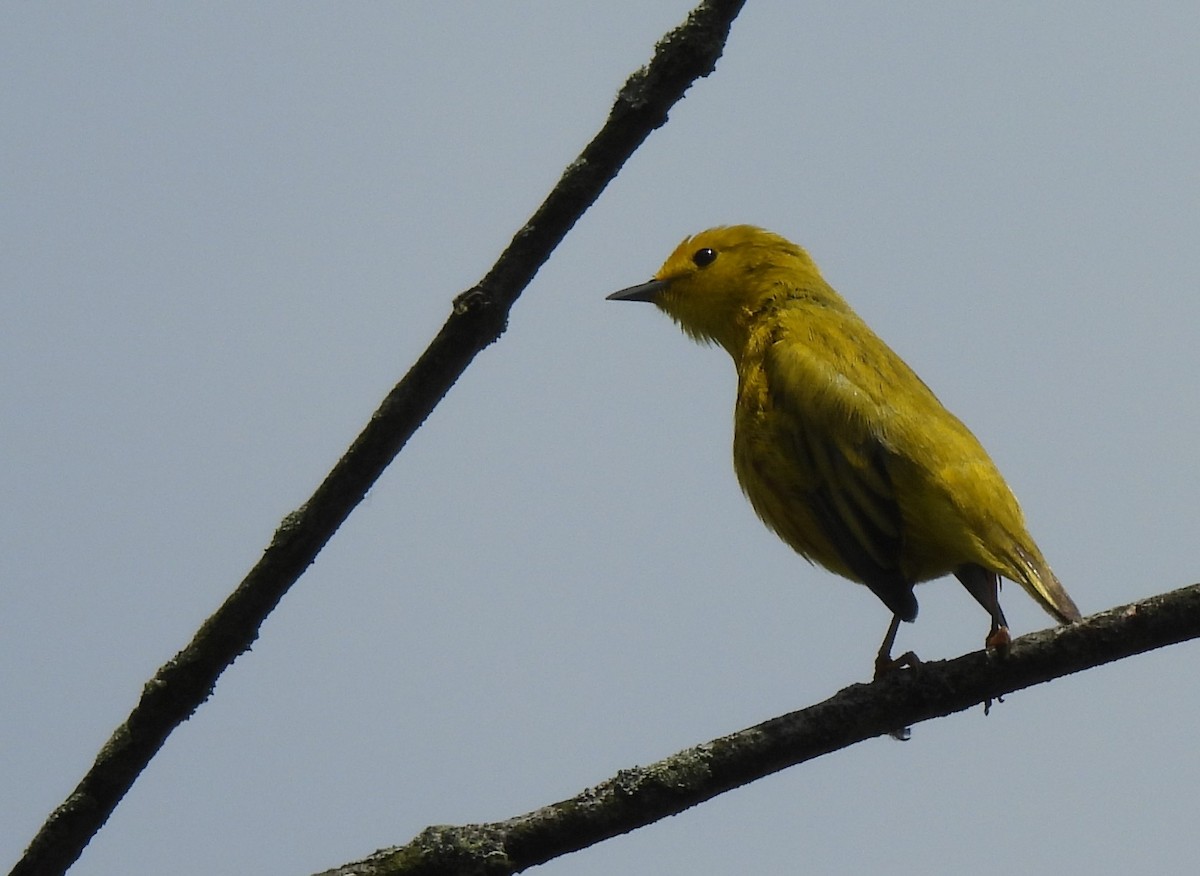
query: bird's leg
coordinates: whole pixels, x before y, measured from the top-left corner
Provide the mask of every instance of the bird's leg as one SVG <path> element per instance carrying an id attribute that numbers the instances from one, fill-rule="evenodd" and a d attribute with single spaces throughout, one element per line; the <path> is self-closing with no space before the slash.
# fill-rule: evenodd
<path id="1" fill-rule="evenodd" d="M 921 662 L 912 650 L 907 652 L 894 660 L 890 655 L 901 619 L 898 614 L 894 614 L 876 657 L 874 679 L 877 680 L 895 670 L 903 668 L 916 668 Z"/>
<path id="2" fill-rule="evenodd" d="M 1007 656 L 1011 640 L 1006 619 L 999 604 L 999 579 L 997 575 L 976 564 L 966 564 L 958 569 L 955 574 L 968 592 L 987 610 L 991 619 L 991 625 L 984 647 L 997 652 L 1000 656 Z"/>

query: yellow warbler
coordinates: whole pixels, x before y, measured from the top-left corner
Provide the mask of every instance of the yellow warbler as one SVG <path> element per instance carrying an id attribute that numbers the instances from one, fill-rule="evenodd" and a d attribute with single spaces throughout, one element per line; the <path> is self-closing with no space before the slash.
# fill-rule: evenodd
<path id="1" fill-rule="evenodd" d="M 806 251 L 780 236 L 749 225 L 712 228 L 682 241 L 650 282 L 609 295 L 609 299 L 653 302 L 696 340 L 719 343 L 733 358 L 738 374 L 733 455 L 739 483 L 762 520 L 801 555 L 844 577 L 866 585 L 894 614 L 876 661 L 876 674 L 916 659 L 911 653 L 895 661 L 889 656 L 900 620 L 913 622 L 918 612 L 914 584 L 952 573 L 991 616 L 986 645 L 1004 652 L 1010 639 L 998 598 L 999 575 L 1018 583 L 1059 622 L 1078 621 L 1080 614 L 1027 531 L 1017 500 L 978 441 L 898 355 L 891 350 L 824 280 Z"/>

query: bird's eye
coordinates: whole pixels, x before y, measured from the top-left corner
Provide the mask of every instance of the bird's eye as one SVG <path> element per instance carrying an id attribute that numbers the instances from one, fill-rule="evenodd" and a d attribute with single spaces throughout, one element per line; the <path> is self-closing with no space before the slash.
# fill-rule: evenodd
<path id="1" fill-rule="evenodd" d="M 698 267 L 703 268 L 714 262 L 718 254 L 714 249 L 705 247 L 698 250 L 693 255 L 692 260 Z"/>

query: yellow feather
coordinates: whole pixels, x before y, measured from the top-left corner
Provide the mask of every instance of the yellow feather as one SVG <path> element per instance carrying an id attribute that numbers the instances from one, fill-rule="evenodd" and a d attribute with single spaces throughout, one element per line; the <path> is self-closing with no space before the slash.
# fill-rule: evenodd
<path id="1" fill-rule="evenodd" d="M 1057 580 L 1028 531 L 1017 501 L 978 440 L 824 280 L 806 251 L 777 235 L 749 225 L 713 228 L 682 241 L 650 283 L 609 297 L 652 301 L 696 340 L 720 344 L 733 359 L 738 375 L 733 460 L 740 484 L 761 519 L 800 554 L 838 574 L 869 586 L 901 620 L 912 620 L 918 611 L 912 585 L 953 572 L 993 616 L 993 632 L 1006 626 L 994 594 L 996 574 L 1015 581 L 1060 622 L 1079 620 L 1078 609 Z"/>

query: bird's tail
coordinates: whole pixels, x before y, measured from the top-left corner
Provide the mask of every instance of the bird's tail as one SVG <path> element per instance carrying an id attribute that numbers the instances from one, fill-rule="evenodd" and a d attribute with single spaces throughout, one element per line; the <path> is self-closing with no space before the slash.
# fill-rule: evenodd
<path id="1" fill-rule="evenodd" d="M 1016 567 L 1019 573 L 1018 582 L 1041 604 L 1044 609 L 1063 624 L 1081 620 L 1081 615 L 1075 604 L 1036 547 L 1031 551 L 1017 544 L 1015 548 Z"/>

